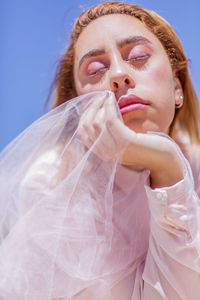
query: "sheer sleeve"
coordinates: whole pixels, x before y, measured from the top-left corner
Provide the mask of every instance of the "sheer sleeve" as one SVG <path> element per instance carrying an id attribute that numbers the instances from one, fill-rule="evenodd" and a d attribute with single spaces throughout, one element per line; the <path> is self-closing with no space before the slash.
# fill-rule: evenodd
<path id="1" fill-rule="evenodd" d="M 0 211 L 0 242 L 0 294 L 1 300 L 53 300 L 57 299 L 68 300 L 108 300 L 111 295 L 111 289 L 126 278 L 130 278 L 138 263 L 145 254 L 148 244 L 148 233 L 149 212 L 144 196 L 144 185 L 146 173 L 137 173 L 118 166 L 118 158 L 110 162 L 103 161 L 95 155 L 93 149 L 101 140 L 101 133 L 91 148 L 87 149 L 77 137 L 77 130 L 80 118 L 85 110 L 92 101 L 104 101 L 110 96 L 110 92 L 98 92 L 80 96 L 56 108 L 35 122 L 2 152 L 0 158 L 0 182 L 1 186 Z M 141 193 L 133 199 L 135 188 L 143 184 L 143 195 L 141 200 Z M 129 291 L 124 290 L 125 299 L 129 300 L 132 288 L 129 281 Z M 117 173 L 120 177 L 116 181 Z M 138 217 L 142 214 L 143 218 Z"/>
<path id="2" fill-rule="evenodd" d="M 200 205 L 199 198 L 195 190 L 194 180 L 190 165 L 177 146 L 177 150 L 182 159 L 184 172 L 184 179 L 171 187 L 152 189 L 146 185 L 146 189 L 151 215 L 149 247 L 144 269 L 143 276 L 144 283 L 143 290 L 144 299 L 180 299 L 184 300 L 191 299 L 195 300 L 199 299 L 200 291 L 200 229 Z"/>

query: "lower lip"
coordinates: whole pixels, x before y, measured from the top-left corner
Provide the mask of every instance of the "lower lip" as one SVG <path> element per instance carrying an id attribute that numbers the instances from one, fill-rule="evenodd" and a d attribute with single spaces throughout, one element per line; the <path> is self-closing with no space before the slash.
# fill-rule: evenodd
<path id="1" fill-rule="evenodd" d="M 130 112 L 140 110 L 145 108 L 149 105 L 141 103 L 134 103 L 136 104 L 131 104 L 120 109 L 121 114 L 123 115 Z"/>

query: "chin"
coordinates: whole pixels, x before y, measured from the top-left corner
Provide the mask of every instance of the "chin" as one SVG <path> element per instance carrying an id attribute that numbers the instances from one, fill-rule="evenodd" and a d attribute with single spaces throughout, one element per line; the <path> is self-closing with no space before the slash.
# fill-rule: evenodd
<path id="1" fill-rule="evenodd" d="M 141 120 L 133 120 L 135 121 L 131 120 L 131 121 L 124 120 L 125 125 L 130 129 L 137 133 L 145 133 L 149 130 L 147 126 L 145 126 L 145 122 L 141 122 Z"/>
<path id="2" fill-rule="evenodd" d="M 127 127 L 137 133 L 147 133 L 148 131 L 157 132 L 162 132 L 166 133 L 165 131 L 160 128 L 160 127 L 155 124 L 147 124 L 147 122 L 146 121 L 142 122 L 137 122 L 134 121 L 130 122 L 124 122 Z"/>

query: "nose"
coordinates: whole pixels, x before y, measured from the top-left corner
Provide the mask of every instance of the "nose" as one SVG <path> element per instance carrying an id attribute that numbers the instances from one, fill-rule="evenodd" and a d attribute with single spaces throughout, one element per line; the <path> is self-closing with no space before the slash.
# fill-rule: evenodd
<path id="1" fill-rule="evenodd" d="M 117 63 L 119 64 L 115 64 L 112 69 L 110 75 L 110 85 L 112 92 L 116 93 L 117 92 L 120 90 L 128 88 L 134 88 L 135 86 L 135 82 L 131 76 L 130 75 L 130 70 L 129 70 L 121 64 Z"/>

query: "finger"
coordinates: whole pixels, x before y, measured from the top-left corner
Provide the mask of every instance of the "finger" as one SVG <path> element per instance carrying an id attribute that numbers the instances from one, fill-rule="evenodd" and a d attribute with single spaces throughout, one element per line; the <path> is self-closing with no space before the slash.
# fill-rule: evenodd
<path id="1" fill-rule="evenodd" d="M 108 92 L 104 100 L 104 102 L 102 106 L 98 111 L 97 113 L 93 124 L 95 128 L 96 132 L 99 135 L 101 131 L 103 131 L 105 128 L 107 120 L 112 120 L 116 118 L 118 118 L 116 108 L 116 100 L 114 94 L 110 92 Z"/>
<path id="2" fill-rule="evenodd" d="M 108 150 L 108 145 L 106 144 L 102 141 L 100 141 L 100 143 L 94 145 L 93 143 L 91 150 L 101 159 L 105 161 L 113 161 L 115 158 L 115 154 L 114 156 L 113 151 L 109 151 L 115 148 L 109 149 Z"/>
<path id="3" fill-rule="evenodd" d="M 120 147 L 125 148 L 131 141 L 132 143 L 135 141 L 136 137 L 136 133 L 130 129 L 119 119 L 114 119 L 116 120 L 108 120 L 106 124 L 107 129 L 112 137 L 115 141 L 117 145 L 122 146 Z"/>
<path id="4" fill-rule="evenodd" d="M 105 112 L 105 119 L 107 120 L 112 119 L 110 120 L 119 118 L 119 115 L 117 111 L 117 101 L 114 94 L 113 93 L 109 93 L 109 94 L 104 104 Z"/>
<path id="5" fill-rule="evenodd" d="M 98 113 L 97 116 L 98 116 L 95 121 L 95 126 L 100 127 L 98 128 L 104 129 L 101 133 L 99 142 L 97 146 L 96 147 L 96 152 L 98 148 L 98 154 L 101 153 L 105 153 L 105 155 L 111 157 L 115 157 L 116 155 L 121 153 L 128 143 L 126 140 L 126 135 L 124 134 L 125 126 L 121 120 L 120 119 L 117 112 L 116 105 L 116 100 L 113 94 L 109 94 L 109 97 L 106 98 L 105 103 L 102 108 Z M 98 126 L 98 120 L 100 124 Z M 102 126 L 102 123 L 104 123 L 104 126 Z"/>
<path id="6" fill-rule="evenodd" d="M 96 115 L 92 116 L 90 120 L 90 124 L 93 124 L 95 130 L 96 136 L 97 138 L 102 130 L 104 130 L 107 117 L 113 117 L 113 114 L 112 115 L 112 116 L 106 116 L 106 114 L 107 106 L 114 105 L 114 102 L 112 98 L 111 100 L 111 96 L 114 95 L 110 93 L 112 92 L 106 92 L 99 102 L 99 106 L 98 109 L 96 109 Z M 97 108 L 96 103 L 94 107 L 92 104 L 92 107 Z M 113 108 L 113 112 L 114 112 L 114 106 Z M 112 101 L 109 101 L 110 100 Z"/>
<path id="7" fill-rule="evenodd" d="M 97 131 L 97 126 L 94 126 L 94 123 L 97 118 L 98 112 L 100 111 L 104 101 L 105 101 L 105 95 L 101 96 L 95 97 L 83 114 L 80 121 L 80 126 L 85 128 L 85 134 L 87 134 L 89 135 L 91 139 L 95 140 L 99 133 Z M 97 122 L 98 124 L 98 119 Z"/>
<path id="8" fill-rule="evenodd" d="M 100 95 L 102 96 L 97 96 L 92 99 L 88 106 L 86 110 L 86 114 L 87 112 L 91 112 L 91 110 L 93 115 L 94 115 L 99 111 L 97 110 L 101 109 L 104 104 L 106 97 L 106 95 Z"/>
<path id="9" fill-rule="evenodd" d="M 84 129 L 82 132 L 78 133 L 77 137 L 79 138 L 79 139 L 88 149 L 91 148 L 94 142 L 93 139 L 91 139 L 89 135 L 85 133 Z"/>
<path id="10" fill-rule="evenodd" d="M 105 110 L 104 108 L 100 108 L 98 112 L 97 112 L 94 120 L 93 121 L 93 125 L 96 135 L 96 139 L 105 128 Z"/>
<path id="11" fill-rule="evenodd" d="M 99 136 L 94 145 L 93 150 L 97 156 L 98 156 L 102 159 L 108 161 L 112 161 L 116 159 L 120 154 L 123 150 L 124 143 L 121 145 L 118 144 L 113 136 L 107 128 L 106 126 L 105 129 L 101 131 L 100 135 Z"/>

